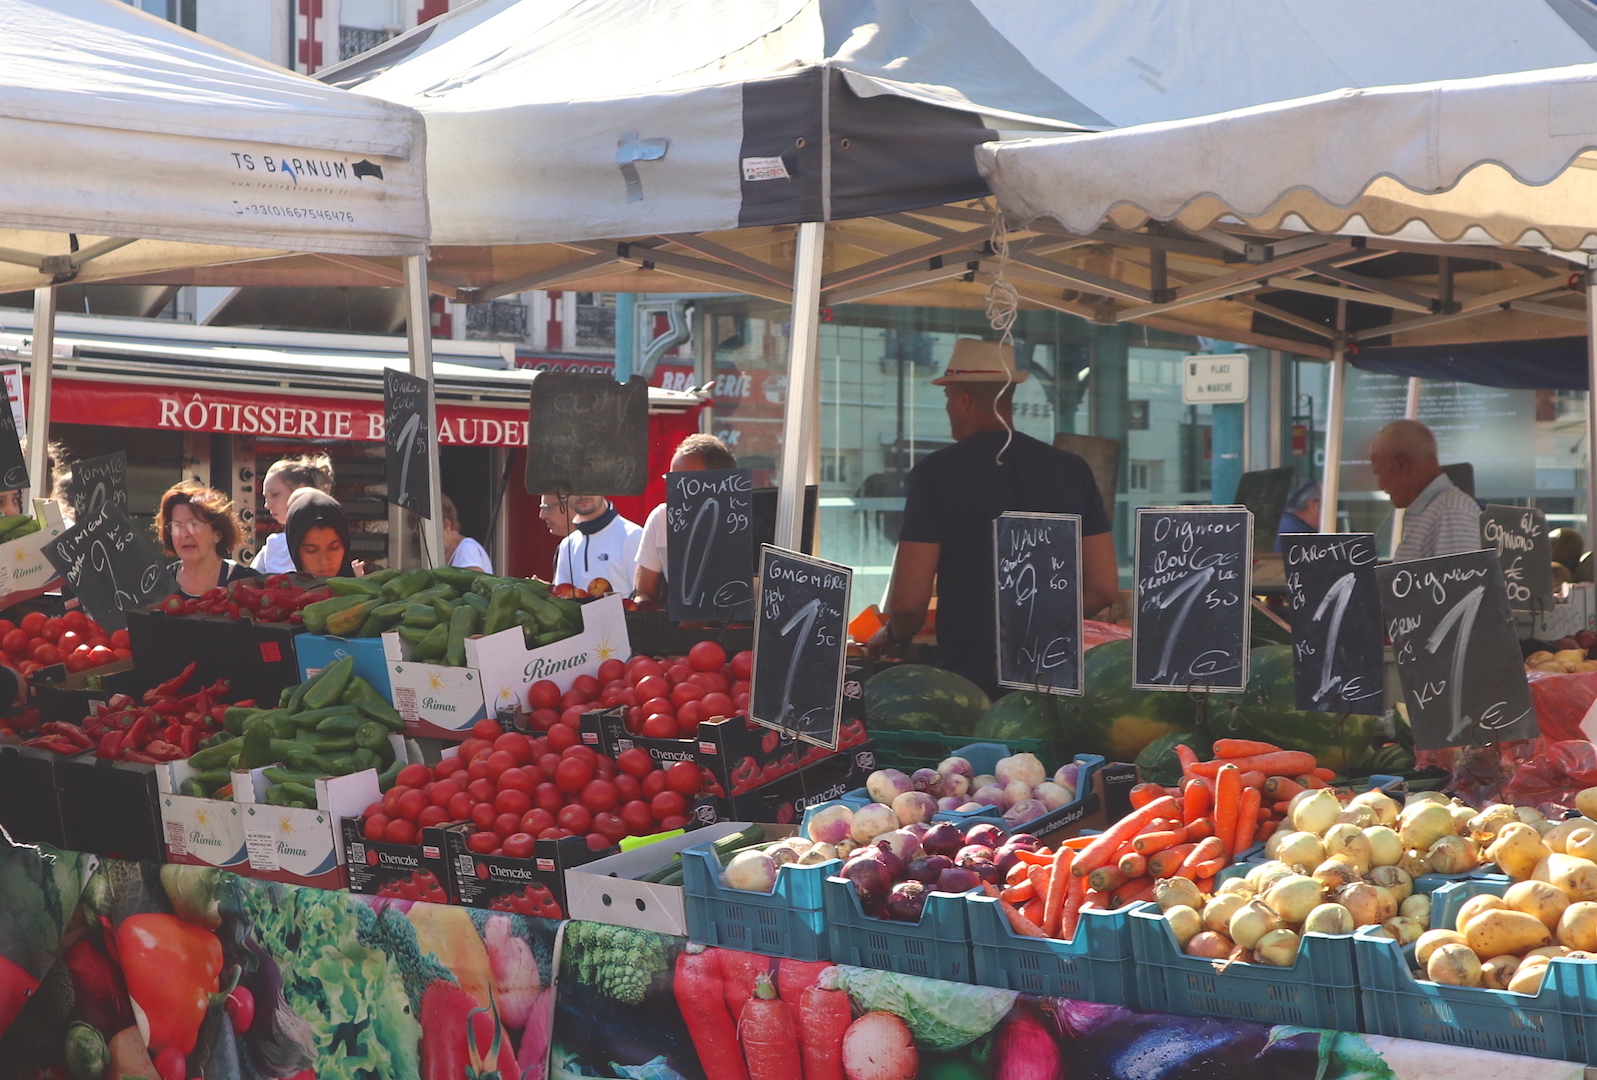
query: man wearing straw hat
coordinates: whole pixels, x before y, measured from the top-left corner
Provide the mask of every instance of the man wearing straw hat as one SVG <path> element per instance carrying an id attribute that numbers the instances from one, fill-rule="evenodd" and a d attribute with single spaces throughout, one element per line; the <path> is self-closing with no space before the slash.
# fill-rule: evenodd
<path id="1" fill-rule="evenodd" d="M 904 517 L 886 602 L 887 623 L 869 642 L 871 654 L 893 653 L 907 644 L 923 624 L 935 586 L 938 599 L 938 665 L 967 677 L 995 698 L 998 694 L 993 584 L 993 521 L 1005 511 L 1077 514 L 1082 518 L 1083 610 L 1090 615 L 1113 603 L 1118 595 L 1118 570 L 1110 527 L 1089 465 L 1083 459 L 1013 430 L 1013 387 L 1028 376 L 1015 370 L 1012 349 L 998 343 L 960 338 L 946 372 L 932 383 L 943 387 L 954 444 L 930 454 L 908 474 Z"/>

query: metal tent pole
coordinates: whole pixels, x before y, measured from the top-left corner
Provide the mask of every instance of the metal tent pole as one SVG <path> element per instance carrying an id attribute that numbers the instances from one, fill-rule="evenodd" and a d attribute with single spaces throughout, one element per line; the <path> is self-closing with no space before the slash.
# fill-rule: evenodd
<path id="1" fill-rule="evenodd" d="M 825 225 L 819 221 L 799 224 L 795 252 L 790 346 L 775 534 L 775 545 L 792 550 L 800 550 L 805 486 L 816 435 L 817 375 L 822 255 Z"/>
<path id="2" fill-rule="evenodd" d="M 429 485 L 429 498 L 433 513 L 430 520 L 423 520 L 421 530 L 429 566 L 445 565 L 440 471 L 438 446 L 439 432 L 433 382 L 430 300 L 427 282 L 427 256 L 405 256 L 405 283 L 407 307 L 407 331 L 409 370 L 411 374 L 426 381 L 426 415 L 430 436 L 427 445 Z"/>
<path id="3" fill-rule="evenodd" d="M 49 487 L 48 465 L 50 408 L 57 293 L 55 285 L 34 290 L 32 350 L 29 371 L 29 387 L 27 401 L 27 463 L 32 497 L 42 497 Z"/>
<path id="4" fill-rule="evenodd" d="M 1336 336 L 1330 365 L 1327 410 L 1327 420 L 1320 523 L 1320 532 L 1335 532 L 1337 529 L 1347 372 L 1347 365 L 1345 352 L 1346 300 L 1338 299 L 1336 314 Z"/>
<path id="5" fill-rule="evenodd" d="M 1597 255 L 1587 254 L 1586 293 L 1588 336 L 1588 361 L 1586 485 L 1587 489 L 1586 528 L 1585 540 L 1589 550 L 1597 533 L 1597 468 L 1593 468 L 1597 457 L 1593 443 L 1597 436 Z"/>

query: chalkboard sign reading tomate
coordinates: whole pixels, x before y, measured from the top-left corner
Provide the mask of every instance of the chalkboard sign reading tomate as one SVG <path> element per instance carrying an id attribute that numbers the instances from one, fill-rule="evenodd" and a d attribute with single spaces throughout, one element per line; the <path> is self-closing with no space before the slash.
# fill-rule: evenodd
<path id="1" fill-rule="evenodd" d="M 1081 695 L 1082 600 L 1081 591 L 1080 517 L 1076 515 L 1006 512 L 994 520 L 995 598 L 999 686 L 1007 688 L 1075 696 Z"/>
<path id="2" fill-rule="evenodd" d="M 1480 520 L 1483 547 L 1496 549 L 1501 563 L 1511 610 L 1549 612 L 1554 604 L 1554 584 L 1552 574 L 1550 538 L 1545 512 L 1539 509 L 1488 504 L 1482 512 Z"/>
<path id="3" fill-rule="evenodd" d="M 1426 749 L 1532 738 L 1539 732 L 1497 554 L 1490 549 L 1385 565 L 1377 569 L 1386 634 L 1390 638 L 1417 748 Z"/>
<path id="4" fill-rule="evenodd" d="M 428 449 L 431 441 L 427 380 L 393 368 L 384 368 L 384 387 L 386 470 L 389 501 L 428 519 L 432 516 Z"/>
<path id="5" fill-rule="evenodd" d="M 80 517 L 71 529 L 42 547 L 45 556 L 67 582 L 89 615 L 109 630 L 126 628 L 124 611 L 160 600 L 177 590 L 166 560 L 113 502 L 105 502 L 93 518 Z"/>
<path id="6" fill-rule="evenodd" d="M 669 617 L 673 621 L 747 622 L 754 617 L 753 587 L 754 553 L 753 508 L 753 477 L 750 469 L 726 469 L 667 473 L 667 578 L 669 590 Z"/>
<path id="7" fill-rule="evenodd" d="M 1133 630 L 1133 688 L 1149 690 L 1202 690 L 1241 692 L 1247 685 L 1251 614 L 1247 577 L 1252 564 L 1252 514 L 1243 507 L 1193 507 L 1138 509 L 1135 554 L 1135 610 Z"/>
<path id="8" fill-rule="evenodd" d="M 852 572 L 849 568 L 772 546 L 761 545 L 760 586 L 755 620 L 753 673 L 750 694 L 750 719 L 831 750 L 837 747 L 846 655 L 847 625 Z"/>
<path id="9" fill-rule="evenodd" d="M 77 461 L 71 464 L 71 504 L 76 518 L 93 518 L 107 501 L 111 502 L 126 514 L 129 508 L 127 488 L 127 452 L 119 450 L 111 454 Z"/>
<path id="10" fill-rule="evenodd" d="M 1373 534 L 1310 534 L 1283 534 L 1281 538 L 1286 584 L 1291 616 L 1297 709 L 1308 711 L 1374 714 L 1384 712 L 1384 632 L 1382 628 L 1380 592 L 1375 573 L 1377 553 Z"/>

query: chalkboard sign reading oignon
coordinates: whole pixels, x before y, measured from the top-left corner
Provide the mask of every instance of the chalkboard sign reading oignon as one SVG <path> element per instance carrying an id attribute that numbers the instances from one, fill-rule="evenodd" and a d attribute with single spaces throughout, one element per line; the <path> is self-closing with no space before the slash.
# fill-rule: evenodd
<path id="1" fill-rule="evenodd" d="M 1554 602 L 1554 588 L 1549 531 L 1545 512 L 1539 509 L 1498 505 L 1485 506 L 1480 518 L 1482 546 L 1495 549 L 1502 565 L 1509 604 L 1512 610 L 1550 612 Z"/>
<path id="2" fill-rule="evenodd" d="M 172 594 L 177 588 L 164 558 L 113 502 L 105 502 L 93 518 L 80 518 L 70 530 L 43 546 L 45 556 L 67 582 L 90 616 L 109 630 L 126 628 L 125 610 L 151 603 Z"/>
<path id="3" fill-rule="evenodd" d="M 848 613 L 852 573 L 849 568 L 768 545 L 761 545 L 760 588 L 755 618 L 754 659 L 750 697 L 750 719 L 831 750 L 837 747 L 846 655 Z"/>
<path id="4" fill-rule="evenodd" d="M 1247 685 L 1251 611 L 1247 580 L 1252 561 L 1252 514 L 1243 507 L 1142 508 L 1137 511 L 1133 645 L 1133 687 L 1148 690 L 1202 690 L 1241 692 Z"/>
<path id="5" fill-rule="evenodd" d="M 432 516 L 428 450 L 431 440 L 431 425 L 429 419 L 427 380 L 393 368 L 385 368 L 384 373 L 386 472 L 389 501 L 430 520 Z"/>
<path id="6" fill-rule="evenodd" d="M 1381 623 L 1381 600 L 1375 573 L 1377 553 L 1373 534 L 1308 534 L 1281 535 L 1287 591 L 1291 611 L 1296 708 L 1307 711 L 1375 714 L 1384 711 L 1384 633 Z"/>
<path id="7" fill-rule="evenodd" d="M 999 685 L 1008 688 L 1076 696 L 1082 694 L 1081 671 L 1082 623 L 1080 516 L 1007 512 L 994 520 L 995 597 Z"/>
<path id="8" fill-rule="evenodd" d="M 1386 633 L 1390 638 L 1417 747 L 1422 749 L 1532 738 L 1539 732 L 1496 551 L 1482 550 L 1381 566 L 1377 569 Z"/>
<path id="9" fill-rule="evenodd" d="M 753 477 L 750 469 L 726 469 L 667 473 L 667 557 L 670 619 L 674 621 L 746 622 L 754 617 L 753 588 L 754 552 L 753 509 Z"/>

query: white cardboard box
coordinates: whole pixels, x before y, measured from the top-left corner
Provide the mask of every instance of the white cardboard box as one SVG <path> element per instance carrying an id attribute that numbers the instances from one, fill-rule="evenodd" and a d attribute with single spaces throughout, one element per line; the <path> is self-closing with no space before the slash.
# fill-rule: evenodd
<path id="1" fill-rule="evenodd" d="M 342 889 L 348 887 L 338 823 L 342 817 L 359 817 L 364 809 L 381 798 L 377 770 L 366 770 L 345 776 L 319 779 L 316 783 L 317 809 L 282 807 L 260 801 L 267 786 L 262 769 L 233 773 L 235 798 L 240 806 L 249 867 L 243 873 L 272 880 L 327 889 Z"/>
<path id="2" fill-rule="evenodd" d="M 600 665 L 608 659 L 626 660 L 632 655 L 621 596 L 613 594 L 582 605 L 584 629 L 574 636 L 536 650 L 527 650 L 519 626 L 491 636 L 467 639 L 466 648 L 468 664 L 480 671 L 485 702 L 491 716 L 504 706 L 528 707 L 527 690 L 535 681 L 551 680 L 565 692 L 579 675 L 597 675 Z"/>
<path id="3" fill-rule="evenodd" d="M 8 606 L 40 594 L 53 585 L 59 576 L 42 551 L 44 545 L 62 534 L 67 529 L 59 505 L 55 500 L 34 500 L 34 511 L 43 526 L 40 530 L 18 539 L 0 545 L 0 605 Z"/>
<path id="4" fill-rule="evenodd" d="M 235 801 L 177 795 L 181 783 L 194 774 L 187 760 L 167 763 L 156 771 L 166 862 L 211 866 L 236 870 L 247 866 L 247 852 L 240 806 Z"/>

